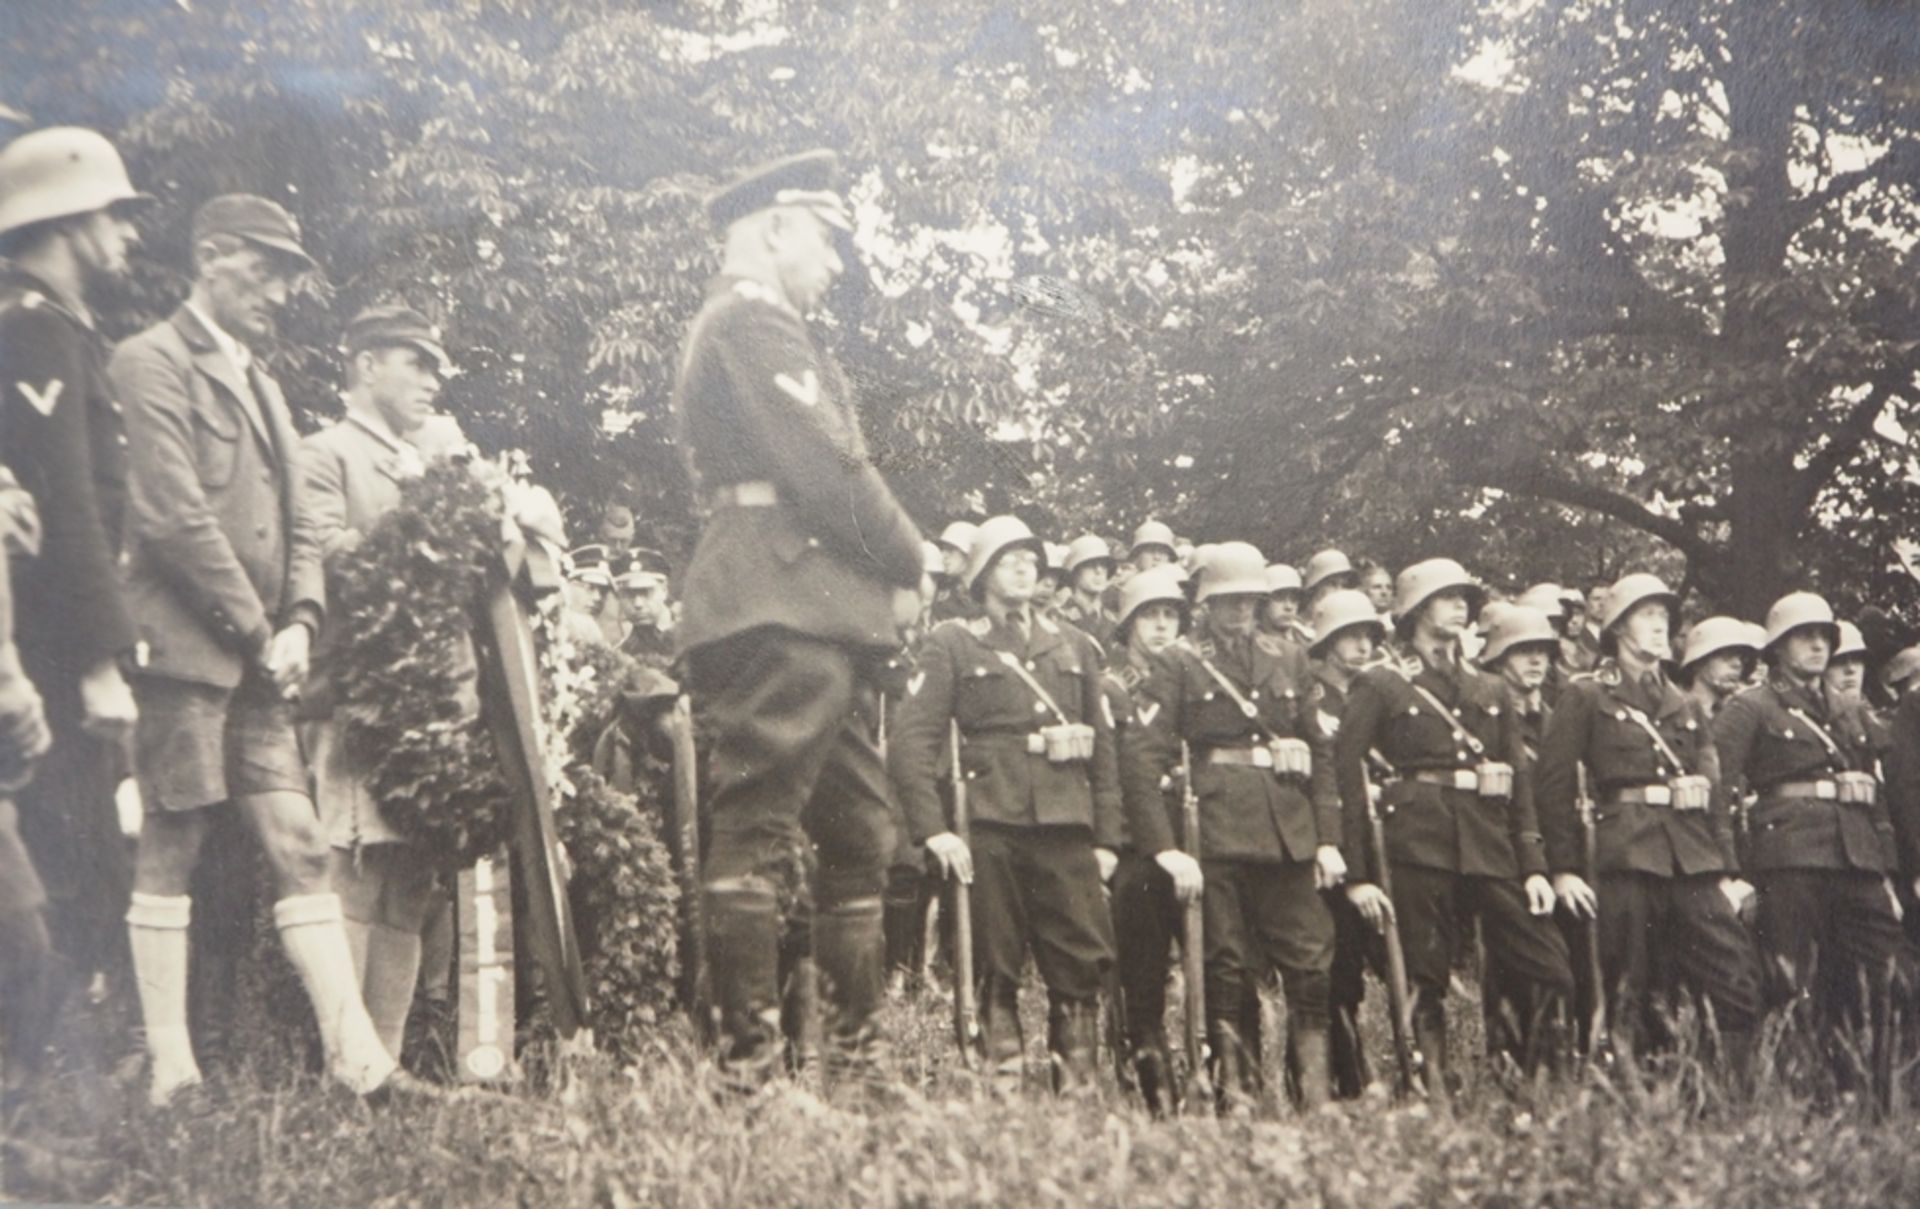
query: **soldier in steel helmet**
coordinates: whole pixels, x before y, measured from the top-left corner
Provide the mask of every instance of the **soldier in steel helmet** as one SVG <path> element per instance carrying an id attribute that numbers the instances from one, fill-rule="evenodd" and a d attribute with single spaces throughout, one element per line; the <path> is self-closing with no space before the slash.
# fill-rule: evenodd
<path id="1" fill-rule="evenodd" d="M 1701 717 L 1710 722 L 1730 698 L 1744 687 L 1759 658 L 1759 646 L 1748 623 L 1726 616 L 1713 616 L 1694 623 L 1687 631 L 1677 663 L 1677 682 L 1685 688 Z"/>
<path id="2" fill-rule="evenodd" d="M 934 624 L 953 618 L 970 618 L 978 615 L 979 605 L 966 590 L 964 584 L 966 568 L 977 526 L 969 521 L 957 520 L 945 526 L 935 544 L 941 552 L 942 570 L 932 575 L 936 591 L 928 612 L 930 622 Z"/>
<path id="3" fill-rule="evenodd" d="M 1371 926 L 1382 927 L 1391 912 L 1401 930 L 1414 997 L 1414 1029 L 1433 1087 L 1447 1083 L 1448 1056 L 1445 997 L 1452 966 L 1477 917 L 1487 943 L 1525 991 L 1528 1063 L 1551 1055 L 1557 1022 L 1573 985 L 1565 943 L 1548 918 L 1554 906 L 1522 733 L 1499 681 L 1467 664 L 1459 643 L 1480 599 L 1480 588 L 1457 562 L 1434 558 L 1405 568 L 1396 584 L 1396 646 L 1382 665 L 1363 672 L 1351 692 L 1336 745 L 1336 766 L 1349 837 L 1365 834 L 1368 796 L 1367 755 L 1376 748 L 1396 772 L 1381 801 L 1396 894 L 1391 904 L 1369 876 L 1356 876 L 1347 896 Z"/>
<path id="4" fill-rule="evenodd" d="M 9 1039 L 9 1076 L 21 1079 L 41 1068 L 51 1027 L 73 988 L 100 970 L 119 970 L 124 939 L 119 923 L 132 877 L 115 814 L 115 785 L 128 771 L 122 751 L 138 712 L 123 670 L 135 657 L 137 640 L 118 568 L 123 545 L 129 463 L 122 405 L 106 373 L 107 347 L 89 307 L 89 296 L 128 270 L 128 255 L 138 238 L 129 215 L 150 198 L 134 189 L 113 145 L 93 131 L 68 127 L 25 133 L 0 150 L 0 439 L 0 461 L 26 490 L 38 515 L 39 555 L 13 560 L 17 644 L 23 677 L 39 688 L 54 741 L 34 780 L 17 793 L 20 834 L 45 887 L 44 920 L 56 959 L 16 1013 L 21 1029 Z"/>
<path id="5" fill-rule="evenodd" d="M 1369 929 L 1340 886 L 1322 891 L 1335 923 L 1334 951 L 1329 971 L 1329 1032 L 1331 1089 L 1336 1098 L 1356 1098 L 1364 1092 L 1371 1079 L 1359 1025 L 1360 1006 L 1364 999 L 1366 967 L 1383 968 L 1379 933 Z M 1316 637 L 1309 651 L 1322 696 L 1317 706 L 1320 724 L 1330 740 L 1336 740 L 1349 694 L 1359 674 L 1375 664 L 1387 639 L 1387 628 L 1371 597 L 1356 590 L 1338 590 L 1323 594 L 1310 621 Z"/>
<path id="6" fill-rule="evenodd" d="M 1345 553 L 1335 548 L 1326 548 L 1313 555 L 1301 573 L 1303 596 L 1301 616 L 1304 628 L 1311 630 L 1310 619 L 1320 600 L 1327 594 L 1334 591 L 1355 589 L 1359 583 L 1360 573 Z"/>
<path id="7" fill-rule="evenodd" d="M 919 532 L 868 456 L 848 378 L 809 331 L 806 320 L 845 268 L 837 239 L 852 229 L 845 203 L 836 191 L 837 156 L 818 150 L 752 169 L 708 199 L 708 216 L 723 236 L 722 266 L 691 329 L 673 396 L 676 433 L 708 515 L 684 578 L 684 617 L 677 633 L 692 696 L 711 741 L 706 780 L 711 837 L 703 868 L 707 946 L 721 1027 L 721 1067 L 731 1085 L 746 1090 L 772 1077 L 780 1058 L 781 939 L 787 922 L 811 914 L 813 951 L 826 992 L 827 1068 L 839 1082 L 857 1087 L 880 1076 L 877 1012 L 883 993 L 883 890 L 895 843 L 894 808 L 874 734 L 881 676 L 930 593 Z"/>
<path id="8" fill-rule="evenodd" d="M 1101 682 L 1101 651 L 1093 638 L 1036 612 L 1033 599 L 1045 547 L 1017 517 L 992 517 L 976 533 L 967 584 L 984 609 L 977 619 L 944 621 L 928 635 L 892 734 L 888 761 L 910 831 L 946 875 L 972 883 L 974 945 L 986 1060 L 999 1083 L 1018 1084 L 1023 1054 L 1017 995 L 1026 956 L 1030 950 L 1049 994 L 1048 1040 L 1058 1090 L 1087 1086 L 1096 1075 L 1099 993 L 1113 961 L 1112 924 L 1101 894 L 1125 837 L 1110 704 Z M 965 839 L 954 833 L 936 785 L 952 725 L 959 729 L 961 770 L 967 782 L 972 829 Z"/>
<path id="9" fill-rule="evenodd" d="M 1249 1106 L 1259 1084 L 1243 1031 L 1243 1009 L 1263 968 L 1278 969 L 1286 995 L 1303 1105 L 1310 1110 L 1328 1101 L 1327 1003 L 1334 924 L 1316 890 L 1339 884 L 1347 872 L 1340 851 L 1340 823 L 1327 738 L 1318 720 L 1321 691 L 1303 650 L 1257 633 L 1256 616 L 1268 596 L 1265 558 L 1247 542 L 1217 545 L 1197 591 L 1207 615 L 1189 644 L 1168 648 L 1144 682 L 1135 725 L 1126 732 L 1125 784 L 1141 850 L 1154 857 L 1174 847 L 1160 788 L 1188 746 L 1201 821 L 1197 843 L 1203 871 L 1209 1035 L 1216 1063 L 1216 1085 L 1230 1107 Z"/>
<path id="10" fill-rule="evenodd" d="M 1256 621 L 1260 630 L 1288 644 L 1304 648 L 1312 644 L 1314 636 L 1300 615 L 1304 597 L 1303 580 L 1299 572 L 1288 564 L 1269 564 L 1265 571 L 1268 593 Z"/>
<path id="11" fill-rule="evenodd" d="M 1815 1035 L 1835 1040 L 1837 1030 L 1862 1024 L 1868 1007 L 1882 1020 L 1902 946 L 1899 910 L 1889 879 L 1899 866 L 1888 800 L 1873 770 L 1875 756 L 1863 708 L 1834 701 L 1822 679 L 1841 635 L 1829 604 L 1813 592 L 1791 592 L 1768 611 L 1763 654 L 1770 671 L 1765 684 L 1732 697 L 1711 724 L 1720 765 L 1730 792 L 1750 789 L 1758 796 L 1750 816 L 1745 868 L 1757 891 L 1756 929 L 1766 975 L 1777 995 L 1793 999 L 1810 996 Z M 1883 1071 L 1877 1092 L 1888 1095 Z M 1860 1001 L 1863 983 L 1870 1002 Z"/>
<path id="12" fill-rule="evenodd" d="M 1135 1082 L 1150 1109 L 1159 1114 L 1171 1109 L 1171 1062 L 1164 1029 L 1166 990 L 1172 943 L 1180 928 L 1179 906 L 1200 892 L 1200 864 L 1178 847 L 1150 854 L 1131 838 L 1136 829 L 1130 822 L 1111 883 L 1111 900 L 1125 1035 L 1114 1042 L 1131 1060 Z M 1123 751 L 1143 710 L 1151 717 L 1153 707 L 1141 692 L 1162 654 L 1186 632 L 1190 612 L 1180 576 L 1169 566 L 1132 576 L 1120 591 L 1120 618 L 1112 633 L 1104 682 Z M 1159 807 L 1177 832 L 1178 785 L 1162 793 Z M 1129 810 L 1151 804 L 1128 800 Z"/>
<path id="13" fill-rule="evenodd" d="M 1602 658 L 1593 671 L 1569 683 L 1547 732 L 1536 774 L 1536 791 L 1557 895 L 1564 909 L 1575 918 L 1595 919 L 1613 1039 L 1631 1054 L 1671 1040 L 1664 1035 L 1683 991 L 1710 1004 L 1720 1038 L 1736 1061 L 1743 1063 L 1760 1007 L 1757 962 L 1737 912 L 1753 891 L 1741 877 L 1726 795 L 1718 790 L 1719 768 L 1708 720 L 1690 698 L 1665 675 L 1680 601 L 1657 576 L 1636 572 L 1612 584 L 1598 617 Z M 1587 883 L 1577 802 L 1584 795 L 1592 801 L 1597 885 Z"/>
<path id="14" fill-rule="evenodd" d="M 1113 585 L 1116 563 L 1108 543 L 1097 535 L 1083 534 L 1068 544 L 1064 564 L 1070 595 L 1059 611 L 1059 616 L 1098 638 L 1111 632 L 1119 620 L 1108 603 L 1109 588 Z"/>

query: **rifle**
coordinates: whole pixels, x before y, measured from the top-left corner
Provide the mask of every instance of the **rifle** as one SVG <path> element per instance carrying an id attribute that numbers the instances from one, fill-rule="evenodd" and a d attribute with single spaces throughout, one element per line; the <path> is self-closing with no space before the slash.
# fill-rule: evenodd
<path id="1" fill-rule="evenodd" d="M 1210 1053 L 1206 1038 L 1207 1008 L 1204 981 L 1204 932 L 1203 899 L 1196 898 L 1184 905 L 1181 950 L 1185 1003 L 1185 1050 L 1194 1094 L 1200 1103 L 1210 1103 L 1213 1096 L 1208 1067 Z M 1183 741 L 1181 745 L 1182 805 L 1182 824 L 1187 854 L 1198 862 L 1201 858 L 1199 801 L 1194 787 L 1191 747 Z"/>
<path id="2" fill-rule="evenodd" d="M 1391 1026 L 1396 1063 L 1403 1092 L 1413 1089 L 1418 1064 L 1413 1044 L 1412 1007 L 1404 955 L 1395 912 L 1388 915 L 1383 932 L 1385 944 Z M 1368 831 L 1375 869 L 1375 882 L 1391 903 L 1393 898 L 1392 879 L 1383 821 L 1376 802 L 1373 783 L 1368 778 L 1365 784 Z"/>
<path id="3" fill-rule="evenodd" d="M 954 995 L 953 1000 L 953 1021 L 956 1040 L 961 1052 L 963 1065 L 971 1071 L 975 1066 L 982 1036 L 974 980 L 971 922 L 970 887 L 957 876 L 952 878 Z M 967 787 L 961 761 L 961 737 L 958 721 L 950 722 L 949 745 L 953 795 L 953 832 L 964 841 L 968 838 L 969 825 Z"/>
<path id="4" fill-rule="evenodd" d="M 697 757 L 691 707 L 688 697 L 680 696 L 662 720 L 672 744 L 672 827 L 667 841 L 678 857 L 684 922 L 683 1000 L 699 1025 L 706 1027 L 709 998 L 706 981 L 705 940 L 702 912 L 702 884 L 700 870 Z"/>
<path id="5" fill-rule="evenodd" d="M 1586 962 L 1592 997 L 1587 1016 L 1587 1057 L 1589 1061 L 1599 1060 L 1608 1049 L 1607 989 L 1602 968 L 1596 910 L 1594 915 L 1582 921 L 1581 926 L 1586 942 Z M 1595 806 L 1590 793 L 1586 765 L 1576 764 L 1577 807 L 1582 833 L 1582 874 L 1597 897 L 1598 892 Z"/>

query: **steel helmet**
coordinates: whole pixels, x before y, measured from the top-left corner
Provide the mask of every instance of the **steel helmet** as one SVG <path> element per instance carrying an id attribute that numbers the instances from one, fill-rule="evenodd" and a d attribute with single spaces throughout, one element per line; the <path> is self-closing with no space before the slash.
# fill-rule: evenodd
<path id="1" fill-rule="evenodd" d="M 1191 549 L 1186 557 L 1178 562 L 1191 576 L 1203 576 L 1218 548 L 1217 543 L 1203 543 Z"/>
<path id="2" fill-rule="evenodd" d="M 1602 633 L 1612 628 L 1637 606 L 1648 601 L 1657 601 L 1666 604 L 1671 622 L 1677 624 L 1680 599 L 1660 578 L 1648 573 L 1633 573 L 1622 577 L 1608 589 L 1603 601 L 1599 627 Z"/>
<path id="3" fill-rule="evenodd" d="M 1138 554 L 1144 547 L 1161 547 L 1171 559 L 1177 556 L 1175 535 L 1169 526 L 1161 522 L 1150 520 L 1143 523 L 1135 530 L 1129 552 L 1130 558 Z"/>
<path id="4" fill-rule="evenodd" d="M 1287 591 L 1298 592 L 1303 590 L 1302 580 L 1298 571 L 1290 565 L 1275 563 L 1265 567 L 1266 590 L 1269 595 Z"/>
<path id="5" fill-rule="evenodd" d="M 1548 582 L 1531 586 L 1516 599 L 1516 604 L 1536 609 L 1552 619 L 1564 619 L 1568 614 L 1564 590 L 1559 585 Z"/>
<path id="6" fill-rule="evenodd" d="M 1881 675 L 1882 683 L 1890 689 L 1899 689 L 1903 683 L 1920 671 L 1920 646 L 1912 646 L 1899 651 L 1888 662 Z"/>
<path id="7" fill-rule="evenodd" d="M 931 541 L 922 541 L 923 557 L 923 573 L 937 577 L 945 574 L 944 554 L 938 543 Z"/>
<path id="8" fill-rule="evenodd" d="M 1316 637 L 1309 649 L 1310 654 L 1317 655 L 1340 633 L 1361 626 L 1368 627 L 1376 644 L 1384 643 L 1387 629 L 1364 592 L 1354 589 L 1338 589 L 1328 593 L 1316 605 L 1312 614 L 1311 625 Z"/>
<path id="9" fill-rule="evenodd" d="M 1217 596 L 1245 594 L 1263 596 L 1268 594 L 1267 566 L 1265 556 L 1248 542 L 1223 542 L 1214 547 L 1204 566 L 1197 591 L 1196 602 L 1201 603 Z"/>
<path id="10" fill-rule="evenodd" d="M 1749 655 L 1757 655 L 1759 648 L 1749 623 L 1727 616 L 1714 616 L 1695 623 L 1687 632 L 1680 661 L 1681 668 L 1685 669 L 1714 654 L 1730 650 L 1739 651 Z"/>
<path id="11" fill-rule="evenodd" d="M 1470 609 L 1476 611 L 1484 596 L 1483 591 L 1461 564 L 1451 559 L 1435 558 L 1416 563 L 1402 570 L 1397 578 L 1394 611 L 1396 622 L 1407 623 L 1430 598 L 1451 589 L 1464 589 L 1468 596 Z"/>
<path id="12" fill-rule="evenodd" d="M 952 549 L 964 555 L 970 556 L 974 539 L 979 527 L 967 521 L 954 521 L 945 527 L 938 540 L 938 544 Z"/>
<path id="13" fill-rule="evenodd" d="M 1830 658 L 1831 663 L 1846 658 L 1858 658 L 1865 660 L 1868 656 L 1868 650 L 1862 632 L 1857 625 L 1849 621 L 1839 621 L 1838 626 L 1838 637 Z"/>
<path id="14" fill-rule="evenodd" d="M 1032 549 L 1038 557 L 1040 570 L 1044 571 L 1048 565 L 1046 546 L 1019 517 L 1003 514 L 989 519 L 978 527 L 973 539 L 967 572 L 967 582 L 970 593 L 976 597 L 981 596 L 984 576 L 1001 554 L 1016 548 Z"/>
<path id="15" fill-rule="evenodd" d="M 1064 543 L 1044 542 L 1045 564 L 1042 572 L 1051 571 L 1064 576 L 1064 565 L 1067 554 L 1068 548 Z"/>
<path id="16" fill-rule="evenodd" d="M 1792 630 L 1812 626 L 1819 627 L 1826 633 L 1831 647 L 1838 647 L 1839 631 L 1832 609 L 1824 599 L 1817 594 L 1803 591 L 1788 594 L 1775 602 L 1768 611 L 1765 626 L 1763 649 L 1771 649 Z"/>
<path id="17" fill-rule="evenodd" d="M 1109 545 L 1101 536 L 1086 534 L 1074 539 L 1068 546 L 1064 561 L 1068 576 L 1072 577 L 1083 566 L 1093 562 L 1105 562 L 1111 567 L 1115 560 Z"/>
<path id="18" fill-rule="evenodd" d="M 1323 582 L 1332 577 L 1345 574 L 1353 574 L 1355 570 L 1346 554 L 1337 549 L 1329 548 L 1314 554 L 1307 563 L 1304 573 L 1303 590 L 1310 593 Z"/>
<path id="19" fill-rule="evenodd" d="M 1549 617 L 1539 609 L 1516 603 L 1502 603 L 1488 606 L 1482 619 L 1487 643 L 1477 658 L 1482 667 L 1490 667 L 1508 654 L 1520 648 L 1537 645 L 1548 646 L 1550 655 L 1558 655 L 1559 637 Z"/>
<path id="20" fill-rule="evenodd" d="M 81 127 L 50 127 L 21 135 L 0 149 L 0 235 L 37 223 L 97 211 L 117 203 L 152 201 L 152 197 L 133 188 L 119 153 L 103 135 Z"/>
<path id="21" fill-rule="evenodd" d="M 1119 600 L 1119 619 L 1115 631 L 1125 630 L 1139 610 L 1152 603 L 1167 603 L 1177 606 L 1185 619 L 1188 603 L 1183 587 L 1184 577 L 1170 564 L 1132 575 L 1121 588 Z"/>

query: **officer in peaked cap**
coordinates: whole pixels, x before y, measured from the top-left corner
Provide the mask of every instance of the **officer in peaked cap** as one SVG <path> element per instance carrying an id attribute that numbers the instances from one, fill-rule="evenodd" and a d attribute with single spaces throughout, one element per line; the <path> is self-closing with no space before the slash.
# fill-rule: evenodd
<path id="1" fill-rule="evenodd" d="M 1757 889 L 1756 929 L 1762 956 L 1777 995 L 1812 995 L 1817 1033 L 1860 1024 L 1869 1005 L 1860 1002 L 1859 987 L 1865 982 L 1875 1014 L 1889 1009 L 1890 976 L 1904 939 L 1886 878 L 1897 869 L 1894 819 L 1874 768 L 1874 752 L 1863 706 L 1834 701 L 1822 679 L 1840 635 L 1831 607 L 1813 592 L 1793 592 L 1776 601 L 1767 614 L 1763 655 L 1770 669 L 1766 683 L 1735 695 L 1713 720 L 1712 733 L 1723 777 L 1730 792 L 1755 792 L 1743 867 Z M 1876 1093 L 1889 1095 L 1889 1054 L 1879 1045 L 1874 1066 Z"/>
<path id="2" fill-rule="evenodd" d="M 852 229 L 847 207 L 835 189 L 837 157 L 822 149 L 754 168 L 714 194 L 706 208 L 724 244 L 723 264 L 690 331 L 672 401 L 677 437 L 708 515 L 685 576 L 679 644 L 712 746 L 706 784 L 712 839 L 704 867 L 708 950 L 722 1036 L 721 1068 L 738 1086 L 754 1086 L 773 1075 L 780 1052 L 780 943 L 783 905 L 813 901 L 813 948 L 828 995 L 828 1070 L 856 1078 L 872 1078 L 879 1059 L 874 1015 L 883 992 L 882 895 L 896 836 L 885 770 L 873 737 L 879 674 L 930 596 L 919 531 L 883 481 L 864 443 L 849 380 L 808 329 L 806 318 L 844 269 L 838 238 Z M 806 878 L 812 850 L 818 853 L 818 876 Z"/>
<path id="3" fill-rule="evenodd" d="M 0 149 L 0 339 L 0 461 L 31 497 L 40 522 L 38 555 L 12 561 L 16 641 L 24 676 L 40 691 L 54 743 L 33 781 L 16 792 L 20 831 L 48 897 L 42 913 L 57 961 L 31 1002 L 8 1005 L 16 1027 L 3 1038 L 13 1074 L 37 1072 L 51 1028 L 71 987 L 110 963 L 132 874 L 122 846 L 102 838 L 117 835 L 113 793 L 126 764 L 119 754 L 137 712 L 121 666 L 135 655 L 136 637 L 118 570 L 129 473 L 123 409 L 105 373 L 107 347 L 88 306 L 88 295 L 127 271 L 129 250 L 138 240 L 128 212 L 150 198 L 134 189 L 113 144 L 93 131 L 68 127 L 25 133 Z"/>

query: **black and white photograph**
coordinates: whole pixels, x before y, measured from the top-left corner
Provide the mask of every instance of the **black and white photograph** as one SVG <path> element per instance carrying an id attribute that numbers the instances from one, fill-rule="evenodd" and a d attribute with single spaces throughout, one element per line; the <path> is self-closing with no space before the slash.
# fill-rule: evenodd
<path id="1" fill-rule="evenodd" d="M 141 1206 L 800 1206 L 1857 1207 L 1920 1205 L 1920 95 L 1920 3 L 1865 0 L 0 0 L 0 1203 Z"/>

